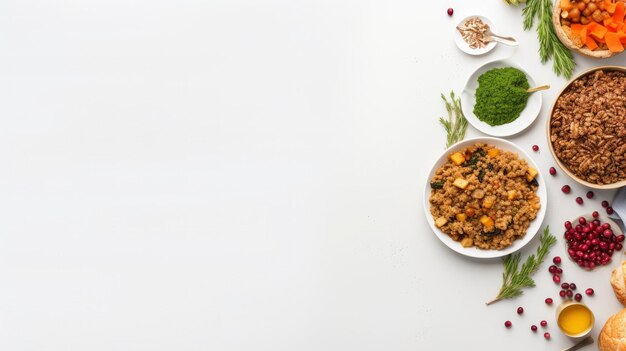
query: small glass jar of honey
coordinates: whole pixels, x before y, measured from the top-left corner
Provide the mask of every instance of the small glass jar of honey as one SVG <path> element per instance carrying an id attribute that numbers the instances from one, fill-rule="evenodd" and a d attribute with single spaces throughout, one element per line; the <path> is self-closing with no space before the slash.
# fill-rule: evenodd
<path id="1" fill-rule="evenodd" d="M 557 307 L 556 314 L 557 324 L 562 332 L 569 337 L 577 339 L 587 337 L 593 328 L 595 321 L 593 313 L 585 304 L 570 300 L 562 303 Z"/>

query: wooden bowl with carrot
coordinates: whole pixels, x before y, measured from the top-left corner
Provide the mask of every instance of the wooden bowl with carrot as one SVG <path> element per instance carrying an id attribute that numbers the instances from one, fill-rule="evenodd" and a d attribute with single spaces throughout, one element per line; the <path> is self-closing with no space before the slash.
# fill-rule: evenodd
<path id="1" fill-rule="evenodd" d="M 556 34 L 562 43 L 569 48 L 583 55 L 595 58 L 606 58 L 611 57 L 624 51 L 626 47 L 626 0 L 557 0 L 554 7 L 553 20 Z"/>

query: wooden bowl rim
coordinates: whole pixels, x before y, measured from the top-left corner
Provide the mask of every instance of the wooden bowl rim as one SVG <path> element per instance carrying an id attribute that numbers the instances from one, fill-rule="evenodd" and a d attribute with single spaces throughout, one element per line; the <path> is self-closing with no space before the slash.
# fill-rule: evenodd
<path id="1" fill-rule="evenodd" d="M 581 73 L 568 82 L 560 91 L 554 101 L 547 119 L 547 129 L 546 127 L 548 145 L 550 152 L 560 168 L 572 179 L 585 186 L 596 189 L 617 189 L 626 186 L 626 179 L 610 184 L 595 184 L 584 180 L 573 174 L 561 161 L 557 156 L 554 150 L 551 139 L 551 122 L 555 107 L 558 100 L 567 89 L 577 80 L 589 74 L 591 74 L 599 70 L 612 71 L 620 71 L 626 73 L 626 67 L 624 66 L 605 65 L 593 68 Z"/>
<path id="2" fill-rule="evenodd" d="M 588 49 L 584 47 L 580 47 L 576 46 L 562 28 L 560 15 L 561 11 L 559 1 L 555 1 L 555 4 L 553 10 L 553 22 L 556 34 L 559 39 L 564 45 L 570 49 L 579 53 L 585 56 L 595 58 L 609 58 L 616 55 L 618 53 L 614 53 L 608 50 L 597 50 L 593 51 Z"/>

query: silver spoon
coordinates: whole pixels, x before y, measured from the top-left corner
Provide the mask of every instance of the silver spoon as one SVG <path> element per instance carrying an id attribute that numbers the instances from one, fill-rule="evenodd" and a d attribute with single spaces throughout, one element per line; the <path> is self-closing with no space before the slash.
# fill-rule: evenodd
<path id="1" fill-rule="evenodd" d="M 492 41 L 503 43 L 503 44 L 511 46 L 518 46 L 519 44 L 515 38 L 511 37 L 505 37 L 497 35 L 492 32 L 490 28 L 488 28 L 485 33 L 485 41 L 489 42 Z"/>

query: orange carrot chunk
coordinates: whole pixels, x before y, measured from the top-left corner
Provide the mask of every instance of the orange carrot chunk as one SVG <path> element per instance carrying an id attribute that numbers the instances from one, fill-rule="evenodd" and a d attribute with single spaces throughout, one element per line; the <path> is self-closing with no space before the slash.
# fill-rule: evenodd
<path id="1" fill-rule="evenodd" d="M 610 0 L 606 0 L 604 1 L 605 9 L 608 13 L 612 14 L 614 13 L 616 8 L 616 4 L 610 1 Z"/>
<path id="2" fill-rule="evenodd" d="M 580 32 L 585 25 L 579 24 L 580 23 L 575 23 L 570 26 L 570 27 L 573 34 L 577 34 L 580 33 Z"/>
<path id="3" fill-rule="evenodd" d="M 586 45 L 588 49 L 592 50 L 592 51 L 598 48 L 598 46 L 597 44 L 592 37 L 588 36 L 586 42 L 585 40 L 585 45 Z"/>
<path id="4" fill-rule="evenodd" d="M 591 33 L 588 34 L 592 35 L 595 39 L 603 39 L 608 30 L 607 28 L 599 24 L 598 24 L 592 29 Z"/>
<path id="5" fill-rule="evenodd" d="M 615 4 L 615 11 L 613 14 L 612 21 L 615 23 L 624 23 L 624 16 L 626 11 L 624 2 L 619 2 Z"/>
<path id="6" fill-rule="evenodd" d="M 624 48 L 621 42 L 617 33 L 608 32 L 605 36 L 606 43 L 608 48 L 610 52 L 617 53 L 624 51 Z"/>

